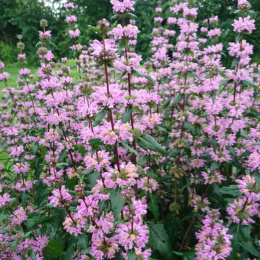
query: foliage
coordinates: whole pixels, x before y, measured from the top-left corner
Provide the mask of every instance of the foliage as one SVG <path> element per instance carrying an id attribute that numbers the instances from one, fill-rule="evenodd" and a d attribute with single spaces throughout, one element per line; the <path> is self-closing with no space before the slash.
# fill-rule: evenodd
<path id="1" fill-rule="evenodd" d="M 209 260 L 226 259 L 250 259 L 259 258 L 260 144 L 260 101 L 259 97 L 260 66 L 252 62 L 253 47 L 249 40 L 254 39 L 256 13 L 252 11 L 250 3 L 246 0 L 228 1 L 228 8 L 224 8 L 223 1 L 164 1 L 136 2 L 134 15 L 134 1 L 88 1 L 87 8 L 84 1 L 68 2 L 55 13 L 50 7 L 40 5 L 38 1 L 32 1 L 30 6 L 24 1 L 3 1 L 5 19 L 11 17 L 11 9 L 17 4 L 25 12 L 15 11 L 17 16 L 3 26 L 4 44 L 9 41 L 8 27 L 24 35 L 18 37 L 18 59 L 20 66 L 15 85 L 12 74 L 14 67 L 6 66 L 0 59 L 0 82 L 3 88 L 0 107 L 0 222 L 1 259 L 57 259 L 64 260 L 103 259 L 156 260 L 187 259 Z M 39 66 L 36 71 L 27 66 L 26 61 L 37 57 Z M 36 25 L 36 16 L 40 16 L 41 10 L 50 20 L 42 19 Z M 222 12 L 223 23 L 215 16 L 214 12 Z M 230 11 L 234 13 L 232 20 L 224 20 Z M 140 28 L 147 31 L 144 36 L 138 36 Z M 36 36 L 40 39 L 36 47 L 33 42 Z M 231 31 L 221 30 L 219 26 L 229 27 Z M 141 50 L 146 61 L 137 53 Z M 29 54 L 35 48 L 37 55 Z M 64 19 L 67 24 L 59 24 Z M 105 15 L 110 21 L 102 19 Z"/>

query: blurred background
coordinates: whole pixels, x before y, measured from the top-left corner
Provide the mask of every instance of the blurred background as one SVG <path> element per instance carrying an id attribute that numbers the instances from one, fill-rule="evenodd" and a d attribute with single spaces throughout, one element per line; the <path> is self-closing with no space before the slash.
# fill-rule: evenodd
<path id="1" fill-rule="evenodd" d="M 52 31 L 52 46 L 50 46 L 57 60 L 73 52 L 68 52 L 68 48 L 72 45 L 72 39 L 68 38 L 67 28 L 67 24 L 65 20 L 67 13 L 64 7 L 64 0 L 0 0 L 0 58 L 7 64 L 16 62 L 18 52 L 16 45 L 18 41 L 17 35 L 21 34 L 26 47 L 25 51 L 27 55 L 27 62 L 32 65 L 37 65 L 38 59 L 36 52 L 39 34 L 38 31 L 41 30 L 39 22 L 42 19 L 48 19 L 48 25 L 47 29 Z M 73 0 L 75 7 L 73 14 L 77 16 L 78 20 L 77 25 L 81 32 L 79 42 L 83 45 L 89 45 L 89 40 L 97 37 L 94 32 L 89 29 L 87 25 L 95 26 L 97 21 L 103 18 L 110 20 L 113 15 L 110 0 Z M 235 12 L 237 8 L 237 0 L 197 0 L 196 4 L 199 9 L 199 13 L 197 21 L 202 25 L 203 20 L 212 16 L 219 15 L 219 26 L 222 30 L 222 34 L 220 40 L 227 49 L 229 41 L 235 42 L 235 35 L 232 31 L 232 25 L 233 21 L 236 16 Z M 137 0 L 134 13 L 137 17 L 137 25 L 140 31 L 137 47 L 137 52 L 142 55 L 145 61 L 151 54 L 150 41 L 152 37 L 151 33 L 154 25 L 153 20 L 157 4 L 157 0 Z M 251 17 L 256 19 L 256 25 L 257 29 L 247 39 L 254 47 L 255 55 L 252 57 L 254 62 L 260 62 L 260 5 L 259 0 L 251 0 L 252 8 L 254 12 L 250 13 Z M 163 14 L 164 18 L 172 16 L 168 7 L 172 5 L 172 1 L 162 0 Z M 223 63 L 227 66 L 229 61 L 224 58 Z M 163 25 L 165 25 L 168 19 L 165 19 Z"/>

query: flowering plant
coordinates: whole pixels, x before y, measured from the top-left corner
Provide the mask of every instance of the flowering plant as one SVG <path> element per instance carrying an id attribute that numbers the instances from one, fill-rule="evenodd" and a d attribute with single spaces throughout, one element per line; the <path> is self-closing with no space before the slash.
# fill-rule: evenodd
<path id="1" fill-rule="evenodd" d="M 75 54 L 75 64 L 79 77 L 78 82 L 73 78 L 65 56 L 57 63 L 53 54 L 48 48 L 52 37 L 45 19 L 40 22 L 42 29 L 39 34 L 41 44 L 37 53 L 41 62 L 36 79 L 25 66 L 26 56 L 21 36 L 17 45 L 20 52 L 17 58 L 21 65 L 16 88 L 9 87 L 4 63 L 0 60 L 0 81 L 5 85 L 3 101 L 0 105 L 0 126 L 1 149 L 7 156 L 0 164 L 0 259 L 73 259 L 77 260 L 94 259 L 143 259 L 196 259 L 200 260 L 235 259 L 260 259 L 259 229 L 260 171 L 260 129 L 259 104 L 260 66 L 250 63 L 254 47 L 245 39 L 256 28 L 248 0 L 238 0 L 239 16 L 232 25 L 239 37 L 227 47 L 232 63 L 231 68 L 225 68 L 220 61 L 224 46 L 218 41 L 221 34 L 217 16 L 209 18 L 201 27 L 195 22 L 199 10 L 192 1 L 174 1 L 170 9 L 171 17 L 164 18 L 160 0 L 156 8 L 155 27 L 152 32 L 151 50 L 154 54 L 144 64 L 140 55 L 135 52 L 136 41 L 140 32 L 133 19 L 134 1 L 110 0 L 118 22 L 112 24 L 105 19 L 100 20 L 96 27 L 88 26 L 101 37 L 89 43 L 88 47 L 83 47 L 78 41 L 80 33 L 72 1 L 65 4 L 68 14 L 66 21 L 69 25 L 68 34 L 72 39 L 71 49 Z"/>

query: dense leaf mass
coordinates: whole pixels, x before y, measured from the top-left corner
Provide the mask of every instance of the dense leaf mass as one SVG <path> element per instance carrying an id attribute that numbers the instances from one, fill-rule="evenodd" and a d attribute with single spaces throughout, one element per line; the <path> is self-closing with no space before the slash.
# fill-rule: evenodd
<path id="1" fill-rule="evenodd" d="M 20 69 L 15 88 L 8 84 L 12 77 L 6 70 L 4 62 L 0 59 L 0 83 L 4 89 L 0 106 L 0 260 L 53 260 L 126 259 L 130 260 L 193 259 L 199 260 L 238 259 L 260 259 L 260 243 L 259 210 L 260 192 L 260 99 L 260 67 L 257 63 L 257 46 L 252 45 L 258 33 L 257 12 L 253 12 L 254 3 L 246 0 L 230 1 L 215 0 L 211 1 L 134 1 L 130 0 L 90 1 L 85 6 L 85 1 L 66 2 L 63 7 L 50 9 L 36 1 L 31 1 L 30 5 L 25 1 L 3 1 L 4 17 L 11 17 L 10 10 L 16 5 L 36 14 L 31 16 L 16 10 L 15 18 L 4 22 L 1 34 L 6 44 L 11 35 L 23 29 L 23 35 L 18 35 L 17 51 Z M 26 62 L 36 56 L 39 64 L 37 75 L 33 75 Z M 34 33 L 39 37 L 34 56 Z M 228 21 L 229 30 L 220 26 Z M 39 26 L 33 23 L 41 17 Z M 222 11 L 218 17 L 215 12 Z"/>

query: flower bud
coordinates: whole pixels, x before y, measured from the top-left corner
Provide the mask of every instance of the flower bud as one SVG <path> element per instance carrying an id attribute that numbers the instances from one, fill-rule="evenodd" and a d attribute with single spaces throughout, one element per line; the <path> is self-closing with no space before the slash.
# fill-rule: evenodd
<path id="1" fill-rule="evenodd" d="M 48 23 L 46 19 L 42 19 L 41 21 L 40 19 L 40 26 L 43 27 L 49 26 L 48 25 Z"/>

